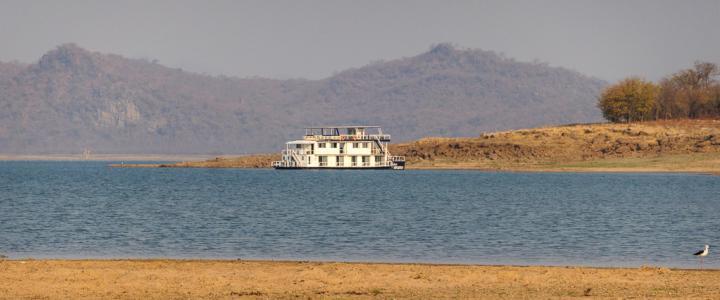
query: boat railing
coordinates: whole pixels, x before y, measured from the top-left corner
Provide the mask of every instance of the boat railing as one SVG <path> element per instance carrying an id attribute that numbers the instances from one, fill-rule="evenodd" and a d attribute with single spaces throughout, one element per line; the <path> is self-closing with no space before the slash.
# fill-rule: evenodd
<path id="1" fill-rule="evenodd" d="M 296 163 L 292 161 L 284 160 L 280 160 L 282 161 L 273 161 L 272 163 L 272 167 L 298 167 L 300 166 Z"/>
<path id="2" fill-rule="evenodd" d="M 282 150 L 282 154 L 285 155 L 291 154 L 302 155 L 309 155 L 314 154 L 314 151 L 310 150 L 296 149 L 290 149 L 288 150 Z"/>
<path id="3" fill-rule="evenodd" d="M 372 134 L 368 135 L 308 135 L 304 136 L 305 140 L 328 140 L 349 141 L 370 141 L 375 140 L 388 141 L 391 139 L 391 135 L 387 134 Z"/>
<path id="4" fill-rule="evenodd" d="M 403 162 L 405 161 L 405 157 L 403 156 L 389 156 L 389 161 L 394 162 Z"/>
<path id="5" fill-rule="evenodd" d="M 390 167 L 396 165 L 396 161 L 392 161 L 388 160 L 389 161 L 376 162 L 371 166 L 370 162 L 351 162 L 349 166 L 356 167 Z M 301 167 L 303 166 L 294 161 L 289 159 L 285 159 L 280 161 L 273 161 L 271 165 L 273 167 L 287 168 L 288 167 Z M 342 162 L 336 162 L 335 165 L 329 165 L 328 162 L 319 162 L 319 167 L 344 167 L 346 163 Z"/>

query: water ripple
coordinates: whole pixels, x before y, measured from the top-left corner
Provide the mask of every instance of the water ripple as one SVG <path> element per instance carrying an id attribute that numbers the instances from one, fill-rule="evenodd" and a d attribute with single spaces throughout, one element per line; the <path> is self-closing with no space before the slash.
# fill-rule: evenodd
<path id="1" fill-rule="evenodd" d="M 496 264 L 527 264 L 620 266 L 657 265 L 677 267 L 697 267 L 697 261 L 690 253 L 707 243 L 720 245 L 720 177 L 684 174 L 618 174 L 506 173 L 463 171 L 296 171 L 194 169 L 115 169 L 106 167 L 107 162 L 0 162 L 0 253 L 16 257 L 97 257 L 102 258 L 171 257 L 347 260 L 362 261 L 405 261 Z M 720 260 L 711 255 L 704 261 L 708 267 L 720 267 Z"/>

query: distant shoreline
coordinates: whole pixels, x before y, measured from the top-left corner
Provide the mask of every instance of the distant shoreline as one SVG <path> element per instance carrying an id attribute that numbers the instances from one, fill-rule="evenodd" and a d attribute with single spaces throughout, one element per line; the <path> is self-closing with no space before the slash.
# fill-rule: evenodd
<path id="1" fill-rule="evenodd" d="M 454 138 L 440 137 L 430 137 L 411 142 L 389 145 L 389 153 L 405 157 L 406 169 L 444 169 L 533 172 L 584 172 L 691 173 L 720 174 L 720 120 L 668 120 L 650 122 L 577 124 L 484 133 L 477 137 Z M 121 164 L 116 167 L 166 167 L 189 168 L 269 168 L 272 162 L 281 158 L 279 153 L 271 154 L 257 154 L 234 157 L 230 156 L 218 157 L 207 160 L 186 160 L 176 163 L 149 165 Z"/>
<path id="2" fill-rule="evenodd" d="M 588 173 L 686 173 L 716 175 L 720 175 L 720 170 L 712 164 L 705 166 L 651 166 L 653 165 L 628 167 L 622 165 L 637 159 L 614 159 L 618 166 L 595 166 L 591 164 L 607 163 L 603 161 L 594 161 L 570 163 L 553 165 L 531 164 L 497 164 L 491 165 L 480 163 L 458 162 L 419 162 L 411 163 L 407 166 L 407 170 L 473 170 L 491 172 L 563 173 L 567 172 Z M 69 161 L 124 162 L 111 164 L 107 166 L 118 168 L 247 168 L 272 169 L 268 166 L 246 165 L 226 165 L 216 163 L 226 160 L 235 163 L 235 159 L 242 161 L 259 157 L 267 157 L 273 154 L 243 155 L 234 155 L 229 158 L 217 157 L 213 155 L 176 155 L 154 154 L 101 154 L 93 155 L 89 158 L 82 158 L 81 155 L 63 154 L 29 155 L 0 154 L 0 162 L 5 161 Z M 167 163 L 135 163 L 133 162 L 154 161 Z M 713 163 L 720 158 L 720 154 L 717 158 L 711 157 Z M 675 156 L 667 156 L 663 158 L 672 158 Z"/>
<path id="3" fill-rule="evenodd" d="M 492 163 L 477 161 L 412 161 L 406 166 L 407 170 L 473 170 L 491 172 L 566 173 L 680 173 L 714 175 L 720 175 L 720 153 L 697 153 L 638 158 L 620 158 L 573 162 L 537 163 L 525 163 L 499 162 Z M 109 167 L 126 168 L 237 168 L 246 169 L 251 168 L 270 169 L 268 161 L 272 159 L 273 154 L 263 154 L 234 157 L 220 157 L 203 161 L 185 161 L 173 163 L 157 164 L 132 163 L 110 164 Z"/>
<path id="4" fill-rule="evenodd" d="M 203 160 L 212 158 L 218 155 L 192 154 L 107 154 L 93 154 L 86 158 L 85 158 L 80 154 L 0 154 L 0 161 L 160 161 L 175 162 L 191 160 Z"/>
<path id="5" fill-rule="evenodd" d="M 158 298 L 179 298 L 208 299 L 245 297 L 258 298 L 370 298 L 374 297 L 393 298 L 571 298 L 577 297 L 626 298 L 720 298 L 720 269 L 693 270 L 656 267 L 622 268 L 527 266 L 450 265 L 444 264 L 337 262 L 236 260 L 121 259 L 115 260 L 0 260 L 0 289 L 7 298 L 57 298 L 61 299 L 90 298 L 137 299 Z"/>
<path id="6" fill-rule="evenodd" d="M 594 172 L 681 173 L 720 174 L 720 120 L 669 120 L 653 122 L 577 124 L 484 133 L 477 137 L 454 138 L 430 137 L 411 142 L 389 145 L 389 153 L 405 157 L 407 169 L 444 169 L 525 172 Z M 224 155 L 105 154 L 91 155 L 88 160 L 122 162 L 109 165 L 113 167 L 144 168 L 270 168 L 273 161 L 282 159 L 279 153 Z M 0 160 L 84 160 L 82 155 L 32 155 L 0 154 Z M 157 162 L 148 164 L 134 163 L 138 161 Z"/>

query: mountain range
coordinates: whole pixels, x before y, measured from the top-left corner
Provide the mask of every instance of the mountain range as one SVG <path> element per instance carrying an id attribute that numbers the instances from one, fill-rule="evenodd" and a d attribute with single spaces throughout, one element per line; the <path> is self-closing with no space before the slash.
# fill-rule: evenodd
<path id="1" fill-rule="evenodd" d="M 164 66 L 151 61 L 89 51 L 73 44 L 64 44 L 48 52 L 33 64 L 0 63 L 0 153 L 37 154 L 62 153 L 78 153 L 88 149 L 95 153 L 233 154 L 278 151 L 286 140 L 301 137 L 304 126 L 347 124 L 381 125 L 398 142 L 429 136 L 479 136 L 482 132 L 557 124 L 600 121 L 602 116 L 596 106 L 597 97 L 606 82 L 567 69 L 540 63 L 519 62 L 490 51 L 458 49 L 448 44 L 434 45 L 429 51 L 410 57 L 374 63 L 341 72 L 322 80 L 247 78 L 202 75 Z"/>

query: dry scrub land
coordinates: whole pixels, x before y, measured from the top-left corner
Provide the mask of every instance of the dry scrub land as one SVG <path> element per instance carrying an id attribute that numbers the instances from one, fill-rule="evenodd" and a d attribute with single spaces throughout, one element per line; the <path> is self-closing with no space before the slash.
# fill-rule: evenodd
<path id="1" fill-rule="evenodd" d="M 660 268 L 623 269 L 619 268 L 545 267 L 399 264 L 238 261 L 170 260 L 0 260 L 0 299 L 221 299 L 258 298 L 263 299 L 330 298 L 334 299 L 397 298 L 420 298 L 427 299 L 450 298 L 462 299 L 475 298 L 504 299 L 571 298 L 593 297 L 600 298 L 683 298 L 716 299 L 720 297 L 720 270 L 680 270 Z"/>
<path id="2" fill-rule="evenodd" d="M 471 138 L 425 138 L 414 142 L 391 145 L 390 150 L 395 155 L 405 155 L 408 169 L 470 169 L 536 171 L 589 171 L 640 172 L 694 172 L 715 173 L 720 172 L 720 120 L 682 120 L 678 121 L 659 121 L 624 124 L 583 124 L 487 133 Z M 144 165 L 149 167 L 268 168 L 271 161 L 280 159 L 278 154 L 263 154 L 229 158 L 220 158 L 199 162 L 185 162 L 163 165 Z M 129 167 L 136 167 L 139 165 L 125 165 Z"/>
<path id="3" fill-rule="evenodd" d="M 685 120 L 681 121 L 664 121 L 624 124 L 583 124 L 489 133 L 476 138 L 427 138 L 412 143 L 396 145 L 393 152 L 398 155 L 405 155 L 411 168 L 469 168 L 511 170 L 564 171 L 654 171 L 713 172 L 720 171 L 720 120 Z"/>

